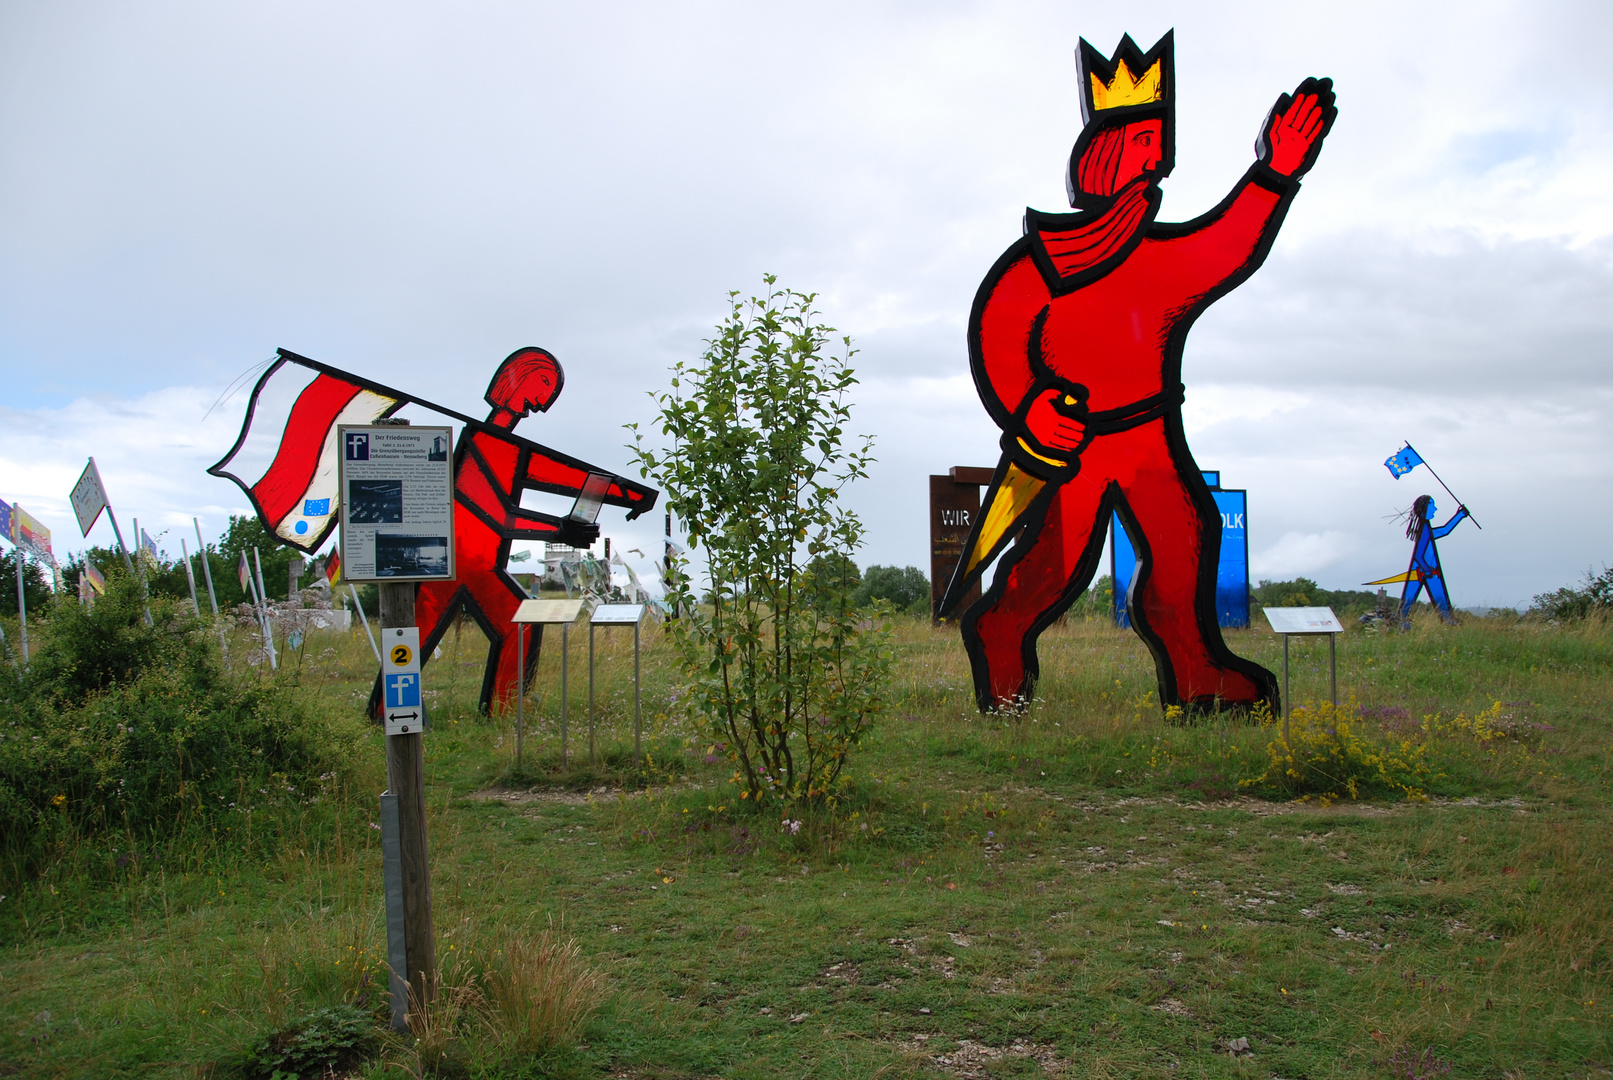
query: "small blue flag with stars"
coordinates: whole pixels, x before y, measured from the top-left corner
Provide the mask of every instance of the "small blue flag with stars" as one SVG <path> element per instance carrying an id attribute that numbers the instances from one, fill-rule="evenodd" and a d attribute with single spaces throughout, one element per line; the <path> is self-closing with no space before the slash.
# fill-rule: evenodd
<path id="1" fill-rule="evenodd" d="M 1410 472 L 1418 465 L 1424 464 L 1423 460 L 1409 444 L 1385 461 L 1386 466 L 1396 480 Z"/>

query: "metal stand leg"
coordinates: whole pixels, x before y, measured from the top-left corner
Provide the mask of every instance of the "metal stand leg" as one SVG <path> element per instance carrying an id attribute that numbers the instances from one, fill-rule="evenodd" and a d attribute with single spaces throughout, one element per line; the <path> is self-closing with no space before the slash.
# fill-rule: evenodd
<path id="1" fill-rule="evenodd" d="M 561 763 L 563 770 L 566 766 L 568 750 L 568 706 L 569 702 L 568 683 L 569 635 L 569 623 L 562 626 L 562 656 L 561 745 Z"/>
<path id="2" fill-rule="evenodd" d="M 635 686 L 635 758 L 641 758 L 641 697 L 640 674 L 640 623 L 634 623 L 634 664 Z"/>
<path id="3" fill-rule="evenodd" d="M 589 762 L 591 767 L 595 765 L 595 628 L 590 622 L 589 631 L 589 648 L 588 699 L 589 703 L 588 722 L 589 750 Z"/>
<path id="4" fill-rule="evenodd" d="M 517 696 L 516 767 L 517 776 L 521 773 L 523 754 L 524 722 L 524 644 L 525 628 L 523 624 L 515 624 L 518 643 L 518 669 L 517 678 L 518 692 Z"/>
<path id="5" fill-rule="evenodd" d="M 1286 748 L 1289 744 L 1289 718 L 1291 711 L 1291 702 L 1289 684 L 1289 647 L 1290 635 L 1284 634 L 1283 639 L 1284 644 L 1283 653 L 1283 700 L 1282 704 L 1283 720 L 1283 736 Z"/>
<path id="6" fill-rule="evenodd" d="M 1336 660 L 1336 634 L 1329 633 L 1328 637 L 1330 645 L 1330 674 L 1332 702 L 1336 710 L 1338 703 Z"/>

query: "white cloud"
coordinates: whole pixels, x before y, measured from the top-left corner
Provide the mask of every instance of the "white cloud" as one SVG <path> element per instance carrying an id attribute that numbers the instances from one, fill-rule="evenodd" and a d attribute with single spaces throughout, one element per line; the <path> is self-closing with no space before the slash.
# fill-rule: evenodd
<path id="1" fill-rule="evenodd" d="M 1329 568 L 1361 546 L 1357 537 L 1340 531 L 1329 531 L 1321 533 L 1287 532 L 1271 547 L 1252 551 L 1250 558 L 1251 578 L 1255 580 L 1267 579 L 1282 580 L 1303 576 L 1314 577 L 1318 572 Z"/>

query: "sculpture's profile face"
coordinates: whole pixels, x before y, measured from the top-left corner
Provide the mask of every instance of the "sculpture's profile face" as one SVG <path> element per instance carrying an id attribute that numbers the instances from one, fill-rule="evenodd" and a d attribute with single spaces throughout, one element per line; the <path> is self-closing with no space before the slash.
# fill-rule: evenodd
<path id="1" fill-rule="evenodd" d="M 1123 187 L 1139 177 L 1157 170 L 1161 164 L 1163 149 L 1163 122 L 1157 118 L 1128 124 L 1123 128 L 1121 155 L 1118 167 L 1117 187 Z"/>

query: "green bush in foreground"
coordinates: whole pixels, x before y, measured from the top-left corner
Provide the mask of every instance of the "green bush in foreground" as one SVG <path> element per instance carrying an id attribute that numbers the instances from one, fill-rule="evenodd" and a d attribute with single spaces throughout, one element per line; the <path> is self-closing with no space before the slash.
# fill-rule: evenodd
<path id="1" fill-rule="evenodd" d="M 65 602 L 43 627 L 41 648 L 28 672 L 8 668 L 0 701 L 0 847 L 13 872 L 82 837 L 117 831 L 138 843 L 200 826 L 222 838 L 252 835 L 254 811 L 309 798 L 341 759 L 346 740 L 328 723 L 315 716 L 294 688 L 273 682 L 233 678 L 225 671 L 203 625 L 175 601 L 152 598 L 150 626 L 137 582 L 118 574 L 93 610 Z"/>

